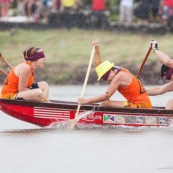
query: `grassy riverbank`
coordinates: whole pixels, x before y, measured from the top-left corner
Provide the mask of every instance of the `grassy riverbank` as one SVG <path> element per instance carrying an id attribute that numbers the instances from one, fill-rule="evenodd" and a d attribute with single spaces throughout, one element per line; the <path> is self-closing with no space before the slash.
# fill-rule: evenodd
<path id="1" fill-rule="evenodd" d="M 83 81 L 89 60 L 92 48 L 91 41 L 96 40 L 100 42 L 101 56 L 103 60 L 107 59 L 118 64 L 122 64 L 126 67 L 131 66 L 137 70 L 145 55 L 149 47 L 149 43 L 152 38 L 158 41 L 160 49 L 169 54 L 173 54 L 173 45 L 172 38 L 173 40 L 173 35 L 169 34 L 163 36 L 155 35 L 140 35 L 128 33 L 118 33 L 107 31 L 92 31 L 76 29 L 69 30 L 61 29 L 53 29 L 51 30 L 16 30 L 15 32 L 11 31 L 0 31 L 0 51 L 9 61 L 13 65 L 23 61 L 23 56 L 22 54 L 24 50 L 32 46 L 40 47 L 44 50 L 47 58 L 46 68 L 38 71 L 36 76 L 36 80 L 42 79 L 47 81 L 51 84 L 58 84 L 79 83 Z M 147 62 L 156 62 L 157 60 L 153 52 L 152 52 Z M 95 76 L 91 76 L 90 83 Z M 4 65 L 0 65 L 0 67 L 4 69 Z"/>

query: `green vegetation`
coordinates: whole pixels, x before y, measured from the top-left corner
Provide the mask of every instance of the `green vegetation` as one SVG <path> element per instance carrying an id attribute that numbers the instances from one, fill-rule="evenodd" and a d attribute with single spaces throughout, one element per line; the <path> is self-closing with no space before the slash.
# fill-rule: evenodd
<path id="1" fill-rule="evenodd" d="M 63 29 L 41 30 L 23 30 L 19 29 L 14 32 L 16 34 L 10 34 L 10 31 L 0 31 L 0 51 L 7 59 L 12 65 L 15 65 L 23 60 L 23 51 L 28 48 L 34 46 L 42 48 L 45 52 L 47 59 L 46 65 L 46 69 L 41 70 L 42 74 L 38 74 L 39 78 L 48 80 L 51 84 L 61 83 L 65 83 L 71 79 L 75 81 L 75 76 L 81 77 L 81 81 L 84 77 L 83 76 L 86 71 L 90 56 L 92 48 L 92 41 L 95 40 L 99 41 L 100 45 L 101 56 L 103 60 L 107 59 L 118 64 L 128 63 L 132 64 L 137 67 L 139 66 L 148 50 L 150 40 L 153 39 L 157 40 L 159 44 L 159 48 L 170 55 L 173 53 L 173 43 L 171 40 L 173 39 L 173 35 L 169 34 L 163 36 L 159 35 L 140 35 L 129 33 L 119 33 L 107 31 L 97 31 L 83 30 L 77 29 L 67 30 Z M 149 56 L 148 61 L 157 61 L 153 53 Z M 4 66 L 0 63 L 0 67 L 4 69 Z M 79 69 L 84 70 L 81 74 Z M 46 71 L 48 73 L 43 73 Z"/>

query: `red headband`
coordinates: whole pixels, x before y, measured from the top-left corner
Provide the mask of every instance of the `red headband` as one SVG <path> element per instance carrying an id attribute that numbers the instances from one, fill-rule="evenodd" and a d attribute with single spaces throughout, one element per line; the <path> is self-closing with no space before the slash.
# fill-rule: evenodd
<path id="1" fill-rule="evenodd" d="M 29 58 L 24 57 L 26 61 L 35 61 L 42 58 L 45 58 L 44 52 L 42 51 L 40 52 L 39 52 L 33 55 L 34 56 L 27 57 Z"/>

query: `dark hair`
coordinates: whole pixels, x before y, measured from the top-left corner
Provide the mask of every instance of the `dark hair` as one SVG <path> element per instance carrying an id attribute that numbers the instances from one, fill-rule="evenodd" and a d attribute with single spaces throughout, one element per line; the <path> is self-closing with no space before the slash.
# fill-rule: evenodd
<path id="1" fill-rule="evenodd" d="M 37 53 L 41 50 L 40 48 L 32 47 L 30 48 L 29 49 L 24 51 L 23 54 L 25 59 L 27 59 L 27 58 L 32 56 Z"/>
<path id="2" fill-rule="evenodd" d="M 161 67 L 161 77 L 163 77 L 167 71 L 168 71 L 169 67 L 163 64 Z"/>
<path id="3" fill-rule="evenodd" d="M 113 70 L 113 71 L 117 68 L 113 67 L 109 70 Z"/>

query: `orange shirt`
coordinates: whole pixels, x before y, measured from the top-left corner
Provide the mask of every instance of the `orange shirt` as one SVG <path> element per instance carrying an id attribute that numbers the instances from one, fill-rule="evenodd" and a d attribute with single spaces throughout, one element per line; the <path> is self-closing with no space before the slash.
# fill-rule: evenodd
<path id="1" fill-rule="evenodd" d="M 127 101 L 135 104 L 147 102 L 145 103 L 151 103 L 150 99 L 144 87 L 140 81 L 126 69 L 122 69 L 120 72 L 122 71 L 128 74 L 132 77 L 132 80 L 130 85 L 126 87 L 119 87 L 118 90 L 127 100 Z"/>
<path id="2" fill-rule="evenodd" d="M 19 79 L 15 74 L 14 72 L 15 66 L 10 72 L 5 81 L 3 87 L 2 85 L 1 96 L 4 96 L 10 93 L 14 93 L 12 94 L 18 93 L 18 85 Z M 34 80 L 34 78 L 32 68 L 31 69 L 29 80 L 27 86 L 28 87 L 29 87 L 33 84 Z M 30 66 L 31 66 L 31 62 L 24 62 L 27 64 Z"/>

